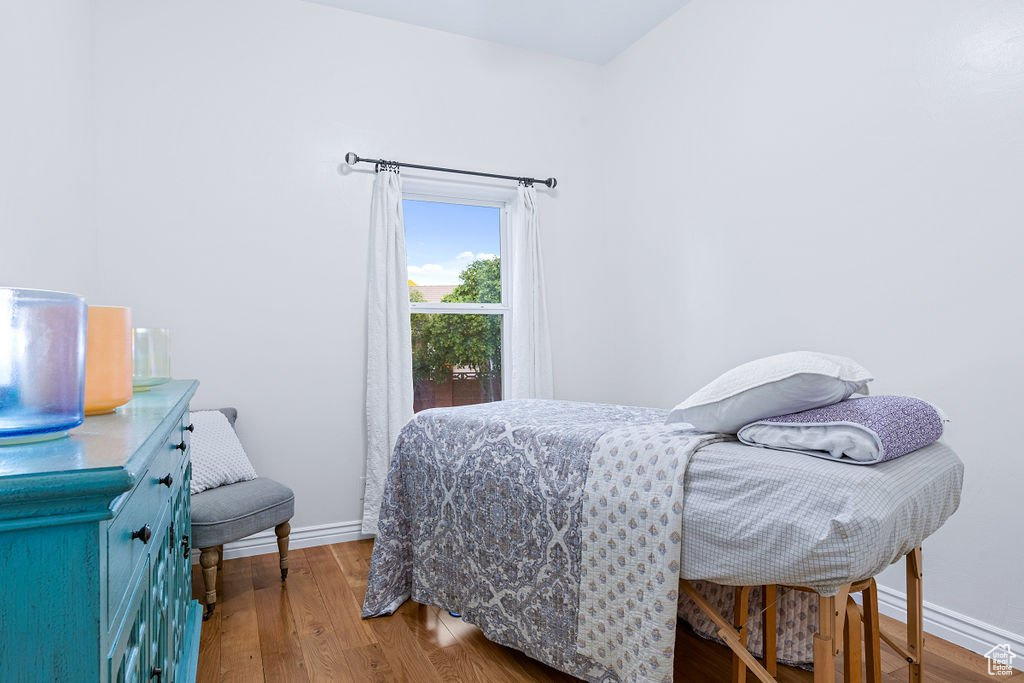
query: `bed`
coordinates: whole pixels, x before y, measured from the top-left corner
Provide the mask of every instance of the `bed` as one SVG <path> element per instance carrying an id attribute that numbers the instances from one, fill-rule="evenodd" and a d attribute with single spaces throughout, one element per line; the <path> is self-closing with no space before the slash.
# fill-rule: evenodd
<path id="1" fill-rule="evenodd" d="M 386 616 L 408 598 L 460 613 L 490 639 L 518 649 L 565 672 L 589 680 L 671 680 L 679 580 L 738 585 L 788 584 L 810 587 L 823 596 L 834 596 L 854 582 L 870 577 L 915 548 L 957 509 L 964 467 L 952 451 L 939 442 L 897 460 L 870 467 L 853 467 L 794 454 L 744 446 L 722 435 L 696 433 L 682 425 L 665 425 L 666 410 L 559 401 L 505 401 L 492 404 L 422 411 L 405 428 L 396 443 L 362 615 Z"/>

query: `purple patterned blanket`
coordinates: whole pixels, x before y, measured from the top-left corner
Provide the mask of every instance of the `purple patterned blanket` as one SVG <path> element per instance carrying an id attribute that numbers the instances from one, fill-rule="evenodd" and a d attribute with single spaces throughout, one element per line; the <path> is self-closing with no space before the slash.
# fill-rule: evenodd
<path id="1" fill-rule="evenodd" d="M 664 410 L 556 401 L 505 401 L 492 404 L 422 411 L 404 428 L 397 443 L 382 506 L 362 616 L 389 615 L 408 598 L 460 613 L 493 641 L 510 646 L 563 671 L 588 680 L 671 680 L 679 566 L 683 479 L 688 460 L 699 447 L 725 437 L 697 433 L 664 423 Z"/>
<path id="2" fill-rule="evenodd" d="M 914 397 L 882 395 L 848 399 L 828 406 L 756 421 L 741 428 L 737 437 L 745 444 L 801 453 L 853 464 L 873 464 L 896 459 L 937 441 L 943 435 L 943 422 L 939 412 L 930 404 Z"/>

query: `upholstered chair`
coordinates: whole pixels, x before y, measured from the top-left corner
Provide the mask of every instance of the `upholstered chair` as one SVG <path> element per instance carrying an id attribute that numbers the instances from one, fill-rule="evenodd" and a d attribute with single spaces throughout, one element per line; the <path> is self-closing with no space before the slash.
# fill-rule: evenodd
<path id="1" fill-rule="evenodd" d="M 191 496 L 191 540 L 193 547 L 199 548 L 205 595 L 204 621 L 213 614 L 217 599 L 216 583 L 218 571 L 222 566 L 224 544 L 236 541 L 272 527 L 276 533 L 282 582 L 287 579 L 290 521 L 294 512 L 294 495 L 291 489 L 271 479 L 259 477 L 252 480 L 216 487 Z M 238 410 L 233 408 L 220 409 L 234 428 Z"/>

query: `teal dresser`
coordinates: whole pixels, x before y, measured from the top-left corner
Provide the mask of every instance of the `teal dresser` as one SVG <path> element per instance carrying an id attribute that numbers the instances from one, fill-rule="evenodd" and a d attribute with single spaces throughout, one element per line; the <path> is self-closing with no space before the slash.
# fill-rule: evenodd
<path id="1" fill-rule="evenodd" d="M 193 381 L 174 381 L 137 395 L 114 414 L 89 418 L 69 438 L 45 443 L 0 448 L 0 682 L 62 681 L 85 683 L 92 681 L 194 681 L 201 623 L 199 605 L 191 597 L 189 480 L 191 475 L 189 402 L 198 384 Z"/>

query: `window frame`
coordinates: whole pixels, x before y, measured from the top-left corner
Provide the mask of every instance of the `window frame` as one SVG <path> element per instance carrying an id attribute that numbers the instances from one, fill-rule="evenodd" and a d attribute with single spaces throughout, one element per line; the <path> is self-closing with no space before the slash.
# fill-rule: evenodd
<path id="1" fill-rule="evenodd" d="M 409 302 L 410 316 L 416 314 L 501 314 L 501 331 L 502 399 L 507 398 L 510 385 L 510 374 L 508 370 L 508 344 L 510 336 L 510 308 L 509 299 L 511 276 L 508 266 L 508 237 L 507 228 L 512 194 L 491 186 L 468 183 L 444 183 L 414 179 L 403 183 L 402 200 L 422 201 L 499 208 L 499 252 L 501 281 L 501 303 L 447 303 Z"/>

